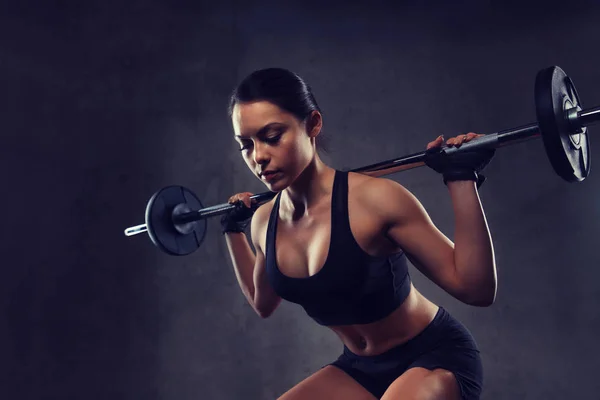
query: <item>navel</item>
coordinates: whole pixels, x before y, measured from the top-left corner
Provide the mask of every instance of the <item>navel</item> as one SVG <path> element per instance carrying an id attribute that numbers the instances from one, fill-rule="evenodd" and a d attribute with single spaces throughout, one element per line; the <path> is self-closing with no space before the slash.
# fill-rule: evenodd
<path id="1" fill-rule="evenodd" d="M 358 347 L 361 349 L 365 349 L 367 346 L 367 342 L 365 338 L 366 337 L 360 336 L 358 339 Z"/>

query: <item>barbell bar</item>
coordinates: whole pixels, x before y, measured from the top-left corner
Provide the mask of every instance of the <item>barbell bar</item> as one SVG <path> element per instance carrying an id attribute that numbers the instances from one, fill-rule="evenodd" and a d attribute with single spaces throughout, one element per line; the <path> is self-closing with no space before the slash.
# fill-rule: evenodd
<path id="1" fill-rule="evenodd" d="M 582 109 L 579 96 L 572 81 L 560 67 L 552 66 L 538 72 L 535 81 L 535 101 L 537 122 L 489 134 L 464 143 L 459 147 L 442 146 L 440 152 L 450 156 L 457 153 L 484 148 L 497 148 L 522 142 L 541 137 L 549 160 L 556 173 L 568 182 L 582 182 L 590 172 L 590 153 L 587 127 L 600 122 L 600 106 L 589 109 Z M 225 214 L 242 205 L 225 203 L 204 208 L 199 200 L 192 191 L 181 186 L 168 186 L 155 193 L 148 202 L 146 209 L 146 223 L 127 228 L 124 233 L 128 237 L 147 232 L 155 245 L 165 252 L 172 255 L 186 255 L 197 249 L 204 239 L 206 232 L 206 220 L 211 217 Z M 353 169 L 349 171 L 377 177 L 424 166 L 428 151 L 421 151 L 416 153 Z M 264 192 L 250 197 L 258 207 L 272 199 L 276 192 Z"/>

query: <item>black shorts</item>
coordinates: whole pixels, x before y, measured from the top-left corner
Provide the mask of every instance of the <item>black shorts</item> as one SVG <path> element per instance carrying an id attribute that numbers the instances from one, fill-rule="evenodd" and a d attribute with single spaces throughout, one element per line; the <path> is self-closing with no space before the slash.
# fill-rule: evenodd
<path id="1" fill-rule="evenodd" d="M 381 398 L 384 393 L 394 380 L 410 368 L 421 367 L 431 370 L 441 368 L 452 372 L 456 377 L 461 393 L 461 398 L 465 400 L 472 400 L 479 399 L 483 382 L 483 368 L 477 345 L 469 330 L 440 306 L 437 314 L 429 325 L 420 333 L 409 341 L 378 355 L 372 356 L 362 356 L 354 354 L 345 345 L 343 354 L 334 362 L 330 364 L 343 370 L 377 398 Z"/>

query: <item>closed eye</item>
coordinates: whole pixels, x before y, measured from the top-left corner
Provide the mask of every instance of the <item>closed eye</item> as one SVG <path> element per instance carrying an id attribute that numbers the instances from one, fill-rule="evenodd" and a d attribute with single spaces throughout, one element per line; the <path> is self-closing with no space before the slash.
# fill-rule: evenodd
<path id="1" fill-rule="evenodd" d="M 250 141 L 247 142 L 243 141 L 241 143 L 242 145 L 239 151 L 243 151 L 249 149 L 249 148 L 252 144 L 252 142 Z"/>
<path id="2" fill-rule="evenodd" d="M 265 142 L 271 144 L 277 143 L 280 139 L 283 133 L 283 130 L 278 130 L 275 135 L 271 136 L 268 137 L 264 139 Z"/>
<path id="3" fill-rule="evenodd" d="M 264 142 L 268 144 L 273 145 L 277 144 L 280 140 L 282 135 L 283 135 L 284 131 L 283 129 L 271 130 L 270 135 L 261 139 Z M 246 140 L 242 139 L 240 142 L 242 146 L 239 151 L 247 150 L 251 148 L 253 144 L 252 140 Z"/>

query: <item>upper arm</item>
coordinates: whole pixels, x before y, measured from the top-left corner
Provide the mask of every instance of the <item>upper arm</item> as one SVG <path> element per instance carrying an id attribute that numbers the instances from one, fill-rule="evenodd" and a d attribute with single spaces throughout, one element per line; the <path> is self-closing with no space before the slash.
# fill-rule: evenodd
<path id="1" fill-rule="evenodd" d="M 256 259 L 253 272 L 254 294 L 254 302 L 255 308 L 259 315 L 264 318 L 269 317 L 281 302 L 281 298 L 277 295 L 269 282 L 267 277 L 264 251 L 260 239 L 266 235 L 266 224 L 268 221 L 268 212 L 265 218 L 266 207 L 259 207 L 252 218 L 251 225 L 251 235 L 256 255 Z"/>
<path id="2" fill-rule="evenodd" d="M 404 251 L 407 257 L 416 268 L 428 278 L 454 297 L 460 299 L 462 292 L 461 284 L 457 276 L 454 259 L 454 243 L 436 227 L 425 209 L 416 197 L 408 190 L 396 182 L 388 179 L 373 179 L 371 184 L 376 185 L 370 192 L 372 197 L 371 201 L 376 203 L 376 208 L 382 219 L 387 237 Z"/>

